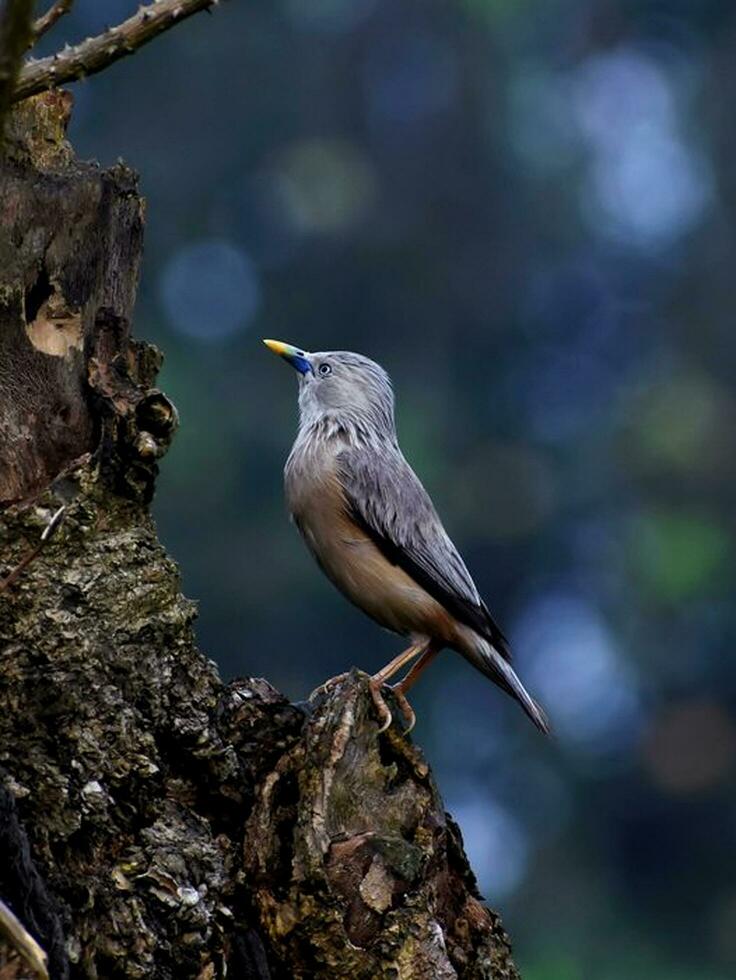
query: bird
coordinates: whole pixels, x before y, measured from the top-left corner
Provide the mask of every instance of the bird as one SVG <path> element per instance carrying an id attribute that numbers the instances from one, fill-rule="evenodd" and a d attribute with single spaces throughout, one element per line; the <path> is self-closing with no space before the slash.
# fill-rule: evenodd
<path id="1" fill-rule="evenodd" d="M 294 368 L 298 376 L 299 425 L 297 435 L 284 468 L 285 497 L 292 519 L 322 571 L 351 602 L 384 628 L 408 638 L 410 645 L 370 678 L 370 689 L 383 733 L 392 723 L 392 715 L 381 689 L 407 665 L 408 673 L 391 690 L 411 731 L 417 718 L 405 694 L 445 647 L 457 652 L 519 703 L 540 732 L 550 732 L 545 712 L 525 688 L 512 667 L 509 644 L 480 595 L 466 565 L 446 531 L 429 496 L 400 449 L 396 430 L 393 387 L 386 370 L 368 357 L 348 351 L 309 352 L 286 342 L 264 339 L 265 345 Z"/>

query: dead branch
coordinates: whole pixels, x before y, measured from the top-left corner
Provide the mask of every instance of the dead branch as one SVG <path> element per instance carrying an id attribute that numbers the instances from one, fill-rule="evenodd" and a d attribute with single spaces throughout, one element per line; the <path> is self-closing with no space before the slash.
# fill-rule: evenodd
<path id="1" fill-rule="evenodd" d="M 21 70 L 11 100 L 17 102 L 53 87 L 97 73 L 116 61 L 131 54 L 157 36 L 194 14 L 214 7 L 220 0 L 154 0 L 125 21 L 101 34 L 46 58 L 35 61 L 31 60 Z"/>
<path id="2" fill-rule="evenodd" d="M 54 26 L 59 19 L 70 11 L 75 0 L 56 0 L 46 13 L 36 19 L 33 25 L 33 33 L 32 44 L 34 43 Z"/>

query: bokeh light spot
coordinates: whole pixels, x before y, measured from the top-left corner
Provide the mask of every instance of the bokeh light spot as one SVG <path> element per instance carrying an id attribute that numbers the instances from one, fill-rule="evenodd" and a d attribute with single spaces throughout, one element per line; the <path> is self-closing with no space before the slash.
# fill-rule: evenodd
<path id="1" fill-rule="evenodd" d="M 668 709 L 656 718 L 644 744 L 644 761 L 653 779 L 662 788 L 673 793 L 688 793 L 704 790 L 720 782 L 730 774 L 736 755 L 736 725 L 721 706 L 713 702 L 679 704 Z"/>
<path id="2" fill-rule="evenodd" d="M 710 189 L 703 162 L 688 147 L 671 135 L 647 131 L 639 133 L 631 133 L 623 139 L 616 152 L 601 154 L 593 165 L 588 191 L 595 207 L 591 216 L 593 223 L 612 238 L 647 246 L 668 245 L 690 229 L 696 222 L 708 201 Z"/>
<path id="3" fill-rule="evenodd" d="M 275 172 L 276 190 L 286 218 L 295 230 L 304 233 L 340 233 L 346 231 L 366 214 L 377 197 L 377 185 L 374 170 L 368 159 L 356 146 L 343 139 L 315 139 L 297 142 L 282 153 Z"/>
<path id="4" fill-rule="evenodd" d="M 540 699 L 547 710 L 555 733 L 570 746 L 586 754 L 614 754 L 627 748 L 638 736 L 641 718 L 638 691 L 633 671 L 618 654 L 608 627 L 595 609 L 582 598 L 573 594 L 551 593 L 534 598 L 522 612 L 512 632 L 522 673 L 530 688 Z"/>
<path id="5" fill-rule="evenodd" d="M 672 77 L 649 55 L 633 47 L 623 47 L 611 53 L 590 55 L 573 75 L 571 96 L 574 112 L 590 157 L 589 179 L 583 190 L 583 212 L 595 234 L 641 248 L 655 249 L 670 246 L 695 225 L 712 198 L 713 180 L 706 161 L 684 137 L 677 113 Z"/>
<path id="6" fill-rule="evenodd" d="M 258 309 L 260 302 L 260 288 L 254 267 L 243 249 L 225 240 L 214 239 L 189 243 L 175 253 L 166 265 L 160 278 L 159 295 L 170 325 L 173 330 L 202 341 L 220 341 L 247 327 Z"/>
<path id="7" fill-rule="evenodd" d="M 641 455 L 655 463 L 680 470 L 688 470 L 697 465 L 712 471 L 727 452 L 736 415 L 730 395 L 721 389 L 715 379 L 702 373 L 681 371 L 654 384 L 643 382 L 641 391 L 635 391 L 624 406 L 625 419 L 635 433 Z"/>
<path id="8" fill-rule="evenodd" d="M 471 794 L 455 799 L 447 799 L 448 809 L 462 828 L 465 846 L 471 863 L 483 887 L 483 882 L 492 883 L 494 896 L 500 897 L 512 893 L 522 881 L 526 873 L 529 857 L 529 846 L 526 834 L 519 822 L 504 808 L 483 794 Z"/>

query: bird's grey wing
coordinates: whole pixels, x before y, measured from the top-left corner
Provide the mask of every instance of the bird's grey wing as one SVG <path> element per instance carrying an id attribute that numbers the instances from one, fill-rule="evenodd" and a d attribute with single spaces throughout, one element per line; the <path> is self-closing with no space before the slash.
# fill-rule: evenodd
<path id="1" fill-rule="evenodd" d="M 345 450 L 338 456 L 338 478 L 342 486 L 351 517 L 367 533 L 389 561 L 400 567 L 461 622 L 472 628 L 489 641 L 503 658 L 510 661 L 509 644 L 480 596 L 467 568 L 444 528 L 427 492 L 403 456 L 395 450 L 367 451 L 355 448 Z"/>

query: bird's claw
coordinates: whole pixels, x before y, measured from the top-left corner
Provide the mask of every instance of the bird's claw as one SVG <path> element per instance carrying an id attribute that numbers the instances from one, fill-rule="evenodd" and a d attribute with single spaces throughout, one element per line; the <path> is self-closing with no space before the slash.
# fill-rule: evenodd
<path id="1" fill-rule="evenodd" d="M 391 725 L 394 718 L 381 692 L 382 683 L 374 679 L 370 686 L 371 694 L 379 716 L 380 725 L 378 733 L 383 734 Z M 408 735 L 413 729 L 416 722 L 416 715 L 399 684 L 390 688 L 408 725 L 403 734 Z"/>
<path id="2" fill-rule="evenodd" d="M 392 725 L 392 714 L 381 692 L 382 683 L 380 679 L 378 680 L 373 679 L 370 684 L 370 689 L 373 701 L 378 713 L 381 724 L 378 733 L 381 734 L 387 730 Z"/>
<path id="3" fill-rule="evenodd" d="M 391 689 L 399 705 L 401 711 L 408 725 L 403 734 L 408 735 L 413 729 L 416 723 L 416 714 L 408 701 L 399 683 Z"/>

